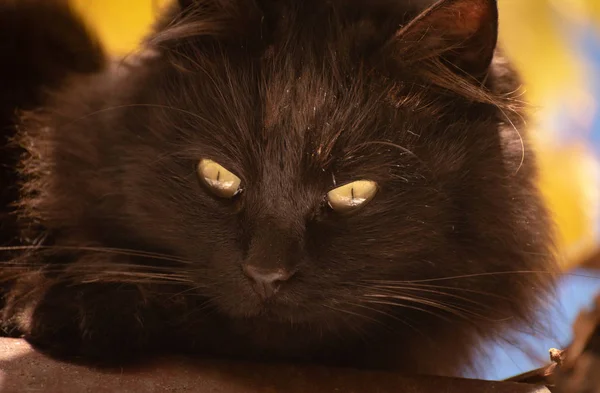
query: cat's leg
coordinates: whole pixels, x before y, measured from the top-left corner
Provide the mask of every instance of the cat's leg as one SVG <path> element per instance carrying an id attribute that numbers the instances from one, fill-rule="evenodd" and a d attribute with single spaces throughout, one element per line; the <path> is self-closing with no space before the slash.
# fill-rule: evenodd
<path id="1" fill-rule="evenodd" d="M 148 286 L 124 282 L 84 282 L 64 276 L 50 277 L 42 272 L 31 273 L 16 284 L 7 298 L 7 304 L 4 310 L 3 321 L 15 328 L 33 345 L 40 350 L 57 357 L 112 364 L 131 360 L 155 347 L 156 341 L 163 329 L 165 318 L 161 311 L 159 291 Z"/>

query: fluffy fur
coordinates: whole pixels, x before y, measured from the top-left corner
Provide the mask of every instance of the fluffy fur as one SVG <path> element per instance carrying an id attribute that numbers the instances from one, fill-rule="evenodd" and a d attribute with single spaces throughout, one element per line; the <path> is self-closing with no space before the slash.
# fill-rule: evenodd
<path id="1" fill-rule="evenodd" d="M 18 169 L 24 180 L 17 203 L 22 237 L 36 241 L 2 268 L 11 285 L 3 312 L 4 324 L 51 354 L 112 361 L 164 349 L 247 359 L 301 361 L 438 374 L 456 374 L 469 365 L 483 341 L 507 336 L 511 330 L 533 322 L 537 305 L 552 284 L 554 269 L 550 223 L 535 186 L 535 160 L 524 133 L 518 79 L 496 48 L 497 9 L 493 0 L 444 0 L 420 14 L 422 2 L 337 0 L 273 1 L 196 0 L 171 7 L 148 38 L 143 51 L 115 64 L 107 60 L 100 71 L 78 76 L 54 92 L 43 107 L 21 117 L 17 142 L 27 152 Z M 380 187 L 374 200 L 351 216 L 339 216 L 328 207 L 324 195 L 335 186 L 359 179 L 375 180 Z M 216 160 L 242 179 L 243 192 L 232 200 L 217 199 L 198 182 L 196 166 L 201 157 Z M 278 266 L 296 272 L 266 303 L 255 293 L 240 267 L 248 261 L 266 267 Z M 46 22 L 36 29 L 50 29 L 54 24 Z M 64 71 L 77 72 L 65 61 Z"/>

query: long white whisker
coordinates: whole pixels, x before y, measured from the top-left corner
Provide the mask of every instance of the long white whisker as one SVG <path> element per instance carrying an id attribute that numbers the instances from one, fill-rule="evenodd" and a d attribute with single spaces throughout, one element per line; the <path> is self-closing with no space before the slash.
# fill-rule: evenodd
<path id="1" fill-rule="evenodd" d="M 438 294 L 443 296 L 462 300 L 469 303 L 479 306 L 483 306 L 483 304 L 472 299 L 446 292 L 437 290 L 417 287 L 403 286 L 394 286 L 380 285 L 376 285 L 371 287 L 365 285 L 364 288 L 380 290 L 385 290 L 391 294 L 395 294 L 394 290 L 416 291 L 420 292 Z"/>
<path id="2" fill-rule="evenodd" d="M 516 275 L 521 274 L 547 274 L 551 275 L 555 273 L 547 271 L 541 270 L 525 270 L 521 271 L 510 271 L 492 272 L 478 273 L 462 275 L 443 277 L 428 279 L 408 280 L 402 281 L 380 280 L 365 280 L 365 282 L 392 283 L 392 284 L 397 283 L 407 284 L 412 283 L 433 282 L 438 281 L 444 281 L 465 278 L 469 278 L 489 276 L 505 275 L 514 274 Z"/>
<path id="3" fill-rule="evenodd" d="M 449 319 L 431 311 L 417 306 L 389 301 L 383 300 L 364 300 L 364 302 L 368 303 L 384 305 L 405 308 L 415 310 L 429 314 L 441 319 L 447 322 L 451 322 Z"/>
<path id="4" fill-rule="evenodd" d="M 126 249 L 121 248 L 103 247 L 77 246 L 56 246 L 52 245 L 46 246 L 40 245 L 38 246 L 16 246 L 0 247 L 0 251 L 26 251 L 49 250 L 81 251 L 101 252 L 124 255 L 144 257 L 146 258 L 162 260 L 189 264 L 193 262 L 166 254 Z"/>
<path id="5" fill-rule="evenodd" d="M 482 316 L 464 308 L 453 305 L 443 302 L 430 300 L 421 298 L 417 298 L 409 296 L 397 295 L 375 294 L 366 294 L 363 296 L 384 299 L 404 300 L 407 301 L 421 304 L 439 309 L 455 315 L 459 317 L 464 318 L 469 314 L 473 316 L 480 317 Z"/>

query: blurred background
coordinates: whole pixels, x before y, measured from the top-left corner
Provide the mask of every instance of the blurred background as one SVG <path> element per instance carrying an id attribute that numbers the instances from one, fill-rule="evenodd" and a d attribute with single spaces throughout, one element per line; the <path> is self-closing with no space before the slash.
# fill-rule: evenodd
<path id="1" fill-rule="evenodd" d="M 530 135 L 534 139 L 540 161 L 540 187 L 554 215 L 559 234 L 559 251 L 565 274 L 556 299 L 555 315 L 548 318 L 551 337 L 528 337 L 526 346 L 496 345 L 491 352 L 491 365 L 473 376 L 489 379 L 503 378 L 532 369 L 548 361 L 548 348 L 565 346 L 570 340 L 570 327 L 577 312 L 590 303 L 594 294 L 600 290 L 600 0 L 498 0 L 501 18 L 501 42 L 507 53 L 523 75 L 526 86 L 527 98 L 531 103 Z M 124 55 L 134 49 L 148 30 L 152 22 L 169 0 L 70 0 L 100 36 L 108 50 L 116 55 Z"/>

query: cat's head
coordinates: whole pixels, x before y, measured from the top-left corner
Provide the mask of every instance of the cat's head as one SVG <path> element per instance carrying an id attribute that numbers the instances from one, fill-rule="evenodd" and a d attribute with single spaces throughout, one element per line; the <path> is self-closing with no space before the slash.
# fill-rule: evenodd
<path id="1" fill-rule="evenodd" d="M 29 185 L 38 192 L 30 202 L 30 212 L 70 241 L 166 253 L 186 261 L 171 271 L 184 272 L 194 289 L 225 316 L 306 324 L 336 330 L 398 318 L 409 320 L 420 314 L 417 329 L 433 329 L 439 315 L 462 325 L 526 317 L 534 286 L 544 287 L 546 275 L 531 273 L 551 268 L 549 224 L 534 185 L 534 162 L 521 128 L 519 101 L 511 95 L 518 86 L 511 69 L 499 58 L 493 62 L 497 37 L 497 8 L 494 0 L 444 0 L 408 21 L 401 1 L 202 1 L 181 1 L 186 9 L 173 11 L 146 42 L 153 54 L 136 64 L 81 82 L 59 97 L 48 127 L 35 134 L 28 148 L 34 154 L 29 166 L 36 180 Z"/>

